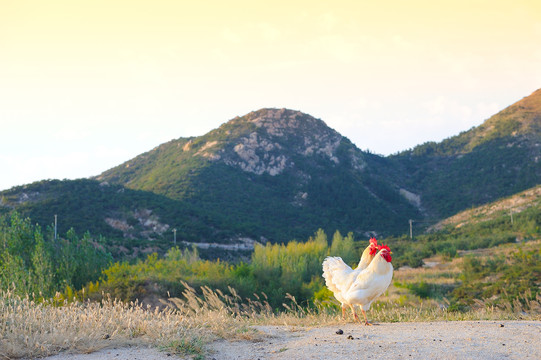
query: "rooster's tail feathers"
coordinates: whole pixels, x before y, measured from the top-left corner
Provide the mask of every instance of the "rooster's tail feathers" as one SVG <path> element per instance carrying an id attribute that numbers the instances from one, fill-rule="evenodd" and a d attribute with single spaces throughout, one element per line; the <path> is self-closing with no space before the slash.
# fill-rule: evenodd
<path id="1" fill-rule="evenodd" d="M 327 257 L 322 264 L 323 268 L 323 276 L 325 280 L 326 285 L 330 290 L 334 292 L 338 291 L 337 287 L 333 280 L 333 275 L 338 272 L 350 270 L 352 269 L 339 257 Z"/>

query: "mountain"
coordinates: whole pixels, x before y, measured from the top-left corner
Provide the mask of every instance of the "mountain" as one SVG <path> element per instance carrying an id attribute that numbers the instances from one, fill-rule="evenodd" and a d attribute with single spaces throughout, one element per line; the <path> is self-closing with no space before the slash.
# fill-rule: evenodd
<path id="1" fill-rule="evenodd" d="M 490 118 L 481 125 L 438 143 L 430 142 L 389 157 L 384 157 L 361 151 L 345 137 L 329 127 L 321 120 L 297 111 L 285 109 L 262 109 L 231 120 L 202 136 L 171 140 L 91 179 L 43 181 L 0 192 L 0 214 L 16 210 L 42 224 L 51 224 L 57 213 L 61 233 L 73 226 L 79 234 L 87 230 L 107 236 L 118 253 L 163 250 L 171 246 L 174 228 L 178 240 L 213 249 L 221 257 L 224 249 L 250 249 L 255 242 L 286 242 L 293 239 L 305 240 L 320 227 L 330 234 L 337 230 L 344 234 L 352 231 L 358 238 L 403 234 L 407 232 L 409 218 L 420 224 L 433 224 L 460 211 L 507 197 L 538 185 L 541 177 L 541 89 Z"/>
<path id="2" fill-rule="evenodd" d="M 488 119 L 481 125 L 439 143 L 429 142 L 409 150 L 387 158 L 388 162 L 383 164 L 380 174 L 390 179 L 398 185 L 419 196 L 420 204 L 426 217 L 435 220 L 450 216 L 464 209 L 487 203 L 519 192 L 539 184 L 541 176 L 541 90 L 540 89 Z"/>
<path id="3" fill-rule="evenodd" d="M 262 109 L 234 119 L 201 137 L 173 140 L 158 147 L 100 175 L 95 179 L 123 185 L 128 188 L 147 191 L 191 204 L 201 216 L 213 222 L 214 232 L 201 240 L 208 241 L 229 241 L 233 238 L 249 237 L 258 241 L 284 242 L 296 238 L 306 238 L 320 227 L 331 233 L 338 229 L 343 232 L 353 231 L 358 234 L 373 233 L 395 233 L 403 229 L 409 217 L 419 215 L 417 209 L 388 181 L 373 174 L 369 163 L 374 156 L 360 151 L 346 138 L 327 126 L 323 121 L 297 111 L 282 109 Z M 190 219 L 179 219 L 176 226 L 185 230 L 191 227 Z"/>

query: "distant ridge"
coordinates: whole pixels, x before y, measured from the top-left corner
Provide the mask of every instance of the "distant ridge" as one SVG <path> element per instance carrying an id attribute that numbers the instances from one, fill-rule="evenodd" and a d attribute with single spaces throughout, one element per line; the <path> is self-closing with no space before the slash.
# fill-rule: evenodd
<path id="1" fill-rule="evenodd" d="M 541 89 L 538 89 L 530 95 L 513 104 L 491 117 L 479 126 L 444 140 L 440 143 L 430 142 L 417 146 L 411 150 L 404 151 L 398 156 L 411 155 L 431 154 L 438 155 L 455 155 L 468 153 L 472 151 L 476 148 L 490 141 L 505 138 L 514 139 L 518 141 L 525 140 L 533 141 L 532 147 L 536 147 L 541 136 Z"/>
<path id="2" fill-rule="evenodd" d="M 503 213 L 511 217 L 513 213 L 519 213 L 531 207 L 541 205 L 541 184 L 535 187 L 503 199 L 471 209 L 464 210 L 457 214 L 443 220 L 434 225 L 430 230 L 441 230 L 446 226 L 461 227 L 466 224 L 476 223 L 482 221 L 488 221 Z"/>
<path id="3" fill-rule="evenodd" d="M 389 157 L 390 163 L 385 166 L 383 173 L 400 185 L 419 195 L 427 216 L 434 219 L 439 219 L 450 216 L 464 209 L 494 201 L 500 198 L 509 196 L 539 184 L 541 177 L 541 89 L 533 93 L 491 117 L 479 126 L 438 143 L 431 142 L 420 145 L 411 150 Z"/>

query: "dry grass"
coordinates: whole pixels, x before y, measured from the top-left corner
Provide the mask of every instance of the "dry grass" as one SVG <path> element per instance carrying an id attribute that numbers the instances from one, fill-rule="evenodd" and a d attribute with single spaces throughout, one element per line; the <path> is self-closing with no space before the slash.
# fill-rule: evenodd
<path id="1" fill-rule="evenodd" d="M 255 301 L 242 299 L 230 288 L 231 295 L 226 295 L 219 291 L 203 288 L 203 297 L 197 297 L 195 290 L 185 284 L 184 299 L 169 299 L 175 308 L 200 323 L 206 323 L 209 330 L 220 337 L 230 339 L 256 339 L 261 335 L 253 330 L 253 325 L 279 325 L 292 327 L 321 326 L 343 323 L 338 304 L 320 303 L 314 307 L 308 308 L 299 305 L 293 296 L 288 294 L 284 305 L 285 311 L 276 314 L 264 299 L 264 294 Z M 541 294 L 531 301 L 531 292 L 522 295 L 523 304 L 519 300 L 497 307 L 479 300 L 475 309 L 467 312 L 453 312 L 447 311 L 448 300 L 421 299 L 409 293 L 407 289 L 401 289 L 391 285 L 386 294 L 373 304 L 367 316 L 377 322 L 417 322 L 440 321 L 481 320 L 541 320 Z M 456 264 L 443 265 L 443 269 L 425 269 L 427 275 L 437 281 L 448 282 L 448 279 L 456 275 Z M 413 269 L 409 273 L 410 279 L 422 279 L 422 270 Z M 404 279 L 408 275 L 399 275 Z M 354 321 L 350 318 L 345 321 Z"/>
<path id="2" fill-rule="evenodd" d="M 210 330 L 216 336 L 227 339 L 249 339 L 256 340 L 262 335 L 253 329 L 253 325 L 311 326 L 336 323 L 336 310 L 325 306 L 320 306 L 313 308 L 302 307 L 296 301 L 294 296 L 287 294 L 283 305 L 285 311 L 276 313 L 269 304 L 264 293 L 260 295 L 254 294 L 254 299 L 242 299 L 233 288 L 229 287 L 230 294 L 225 294 L 218 290 L 214 291 L 206 286 L 202 288 L 202 296 L 198 296 L 195 290 L 187 284 L 183 283 L 186 289 L 183 294 L 183 299 L 175 298 L 168 299 L 166 303 L 177 311 L 192 319 L 196 322 L 206 324 L 206 329 Z"/>
<path id="3" fill-rule="evenodd" d="M 37 302 L 28 296 L 23 298 L 8 293 L 0 294 L 0 358 L 41 357 L 64 351 L 80 353 L 89 353 L 106 347 L 135 344 L 148 344 L 164 347 L 183 347 L 179 351 L 196 353 L 201 351 L 204 335 L 198 331 L 199 325 L 172 310 L 161 311 L 149 309 L 137 303 L 125 304 L 119 301 L 107 300 L 102 303 L 58 303 L 55 299 L 45 302 Z"/>
<path id="4" fill-rule="evenodd" d="M 244 301 L 230 288 L 231 294 L 226 294 L 206 288 L 202 289 L 204 295 L 198 296 L 193 288 L 187 286 L 183 299 L 168 299 L 169 307 L 164 310 L 152 309 L 137 303 L 124 304 L 118 301 L 107 300 L 102 303 L 55 303 L 55 300 L 39 303 L 29 297 L 21 298 L 4 292 L 0 297 L 0 358 L 37 358 L 65 351 L 77 353 L 87 353 L 108 347 L 146 344 L 181 354 L 190 354 L 197 358 L 203 358 L 205 351 L 205 344 L 217 338 L 251 340 L 256 341 L 263 335 L 256 330 L 253 325 L 279 325 L 292 327 L 321 326 L 344 323 L 338 309 L 322 305 L 309 309 L 299 306 L 292 295 L 288 297 L 285 311 L 278 314 L 272 311 L 264 296 L 252 300 Z M 464 313 L 448 311 L 434 300 L 424 301 L 395 297 L 390 290 L 388 295 L 374 305 L 368 313 L 370 319 L 377 322 L 415 322 L 454 320 L 491 320 L 520 319 L 541 320 L 541 295 L 525 307 L 517 308 L 517 304 L 496 308 L 480 302 L 477 310 Z"/>
<path id="5" fill-rule="evenodd" d="M 60 352 L 89 353 L 107 347 L 118 347 L 132 345 L 150 345 L 180 354 L 191 354 L 197 358 L 203 356 L 205 344 L 217 338 L 257 340 L 262 334 L 250 326 L 255 324 L 304 325 L 313 325 L 330 322 L 334 317 L 332 313 L 325 314 L 303 309 L 296 303 L 294 297 L 288 297 L 292 305 L 287 305 L 290 310 L 277 316 L 263 296 L 254 300 L 241 299 L 232 288 L 227 295 L 219 291 L 214 291 L 207 287 L 202 288 L 203 296 L 198 296 L 194 289 L 185 284 L 186 288 L 183 299 L 173 298 L 163 302 L 169 304 L 165 309 L 151 308 L 138 303 L 125 303 L 109 299 L 102 302 L 67 302 L 54 299 L 43 302 L 38 301 L 29 296 L 22 298 L 14 295 L 9 292 L 0 294 L 0 359 L 27 358 L 36 358 L 56 354 Z"/>
<path id="6" fill-rule="evenodd" d="M 523 294 L 523 299 L 527 301 L 525 305 L 517 300 L 512 303 L 506 303 L 502 306 L 497 307 L 483 301 L 479 300 L 475 309 L 465 312 L 447 311 L 446 306 L 432 299 L 421 301 L 412 301 L 399 304 L 403 301 L 396 302 L 388 301 L 383 300 L 375 304 L 370 311 L 372 318 L 382 322 L 416 322 L 439 321 L 489 320 L 541 320 L 541 295 L 537 295 L 536 300 L 528 300 L 530 294 Z"/>

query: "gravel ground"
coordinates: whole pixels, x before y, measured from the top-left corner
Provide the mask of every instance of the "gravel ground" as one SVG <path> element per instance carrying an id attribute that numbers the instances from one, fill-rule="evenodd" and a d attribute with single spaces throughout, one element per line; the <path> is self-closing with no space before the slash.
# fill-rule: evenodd
<path id="1" fill-rule="evenodd" d="M 217 341 L 211 344 L 208 359 L 222 360 L 311 359 L 473 359 L 541 359 L 541 321 L 464 321 L 458 322 L 405 323 L 384 323 L 369 327 L 352 324 L 328 327 L 298 328 L 271 326 L 256 327 L 265 334 L 262 341 Z M 137 360 L 181 359 L 173 355 L 153 349 L 143 348 L 124 348 L 122 349 L 107 349 L 91 354 L 77 355 L 63 354 L 47 358 L 47 360 L 111 360 Z M 340 335 L 335 333 L 340 329 L 344 332 Z"/>

